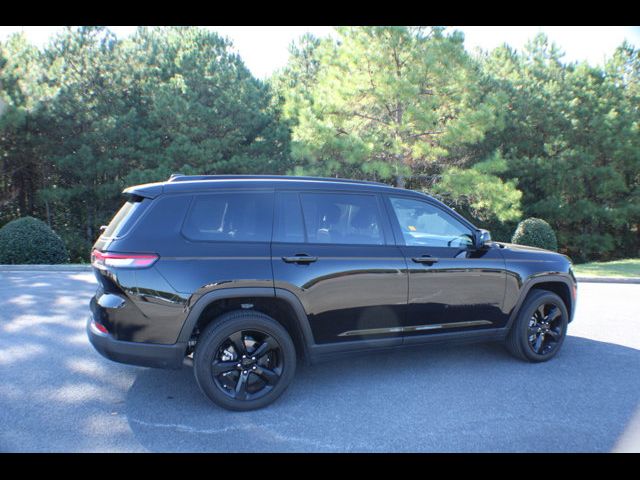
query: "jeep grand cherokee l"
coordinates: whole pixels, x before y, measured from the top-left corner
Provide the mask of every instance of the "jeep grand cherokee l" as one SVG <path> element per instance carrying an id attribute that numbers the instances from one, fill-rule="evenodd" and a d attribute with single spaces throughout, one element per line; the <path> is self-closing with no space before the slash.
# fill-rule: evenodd
<path id="1" fill-rule="evenodd" d="M 173 176 L 169 181 L 130 187 L 123 192 L 127 201 L 94 245 L 91 260 L 98 284 L 87 326 L 89 340 L 102 355 L 117 362 L 172 369 L 191 364 L 200 390 L 216 404 L 237 411 L 263 407 L 280 396 L 292 380 L 298 360 L 314 362 L 337 355 L 437 342 L 502 340 L 515 356 L 532 363 L 548 360 L 559 351 L 576 307 L 576 283 L 568 257 L 540 249 L 491 241 L 488 232 L 477 228 L 456 212 L 426 194 L 370 182 L 306 177 L 251 176 Z"/>

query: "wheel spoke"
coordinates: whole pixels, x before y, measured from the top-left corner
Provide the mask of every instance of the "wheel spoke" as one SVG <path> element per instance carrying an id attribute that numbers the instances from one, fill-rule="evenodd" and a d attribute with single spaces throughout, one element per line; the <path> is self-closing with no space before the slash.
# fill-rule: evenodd
<path id="1" fill-rule="evenodd" d="M 261 345 L 250 355 L 258 359 L 263 356 L 269 351 L 273 349 L 279 347 L 274 338 L 268 335 L 263 341 Z"/>
<path id="2" fill-rule="evenodd" d="M 561 316 L 561 312 L 559 308 L 558 307 L 554 305 L 550 310 L 548 314 L 547 315 L 546 320 L 548 323 L 552 322 L 556 320 Z"/>
<path id="3" fill-rule="evenodd" d="M 543 342 L 543 334 L 539 334 L 536 340 L 536 342 L 534 346 L 534 351 L 539 354 L 541 353 L 540 350 L 542 346 Z"/>
<path id="4" fill-rule="evenodd" d="M 235 389 L 236 383 L 231 376 L 232 375 L 222 375 L 221 380 L 222 385 L 233 391 Z"/>
<path id="5" fill-rule="evenodd" d="M 247 381 L 248 375 L 243 373 L 239 375 L 238 381 L 236 385 L 235 392 L 235 398 L 241 400 L 245 400 L 247 396 L 246 385 L 247 387 Z"/>
<path id="6" fill-rule="evenodd" d="M 557 332 L 553 330 L 548 330 L 546 333 L 550 336 L 551 336 L 554 341 L 558 341 L 560 337 L 560 332 Z"/>
<path id="7" fill-rule="evenodd" d="M 246 346 L 244 340 L 243 332 L 239 331 L 231 335 L 229 338 L 231 341 L 238 356 L 246 355 Z"/>
<path id="8" fill-rule="evenodd" d="M 265 380 L 269 385 L 273 385 L 280 379 L 279 375 L 275 372 L 269 369 L 263 367 L 259 367 L 252 372 L 255 373 Z"/>
<path id="9" fill-rule="evenodd" d="M 234 370 L 237 366 L 237 362 L 227 362 L 216 360 L 211 365 L 212 374 L 216 376 L 226 372 Z"/>
<path id="10" fill-rule="evenodd" d="M 537 323 L 545 318 L 544 312 L 544 308 L 545 306 L 546 305 L 542 304 L 536 309 L 536 313 L 538 313 L 538 317 L 536 319 Z"/>

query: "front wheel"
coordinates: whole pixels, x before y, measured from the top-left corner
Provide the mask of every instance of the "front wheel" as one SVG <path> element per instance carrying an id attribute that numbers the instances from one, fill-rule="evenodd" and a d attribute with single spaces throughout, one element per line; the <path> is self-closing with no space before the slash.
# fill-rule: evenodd
<path id="1" fill-rule="evenodd" d="M 194 374 L 199 387 L 208 398 L 221 407 L 232 410 L 245 411 L 264 407 L 277 399 L 285 390 L 293 378 L 296 365 L 295 347 L 287 331 L 276 321 L 263 313 L 252 311 L 234 311 L 223 315 L 211 323 L 203 332 L 196 346 L 194 357 Z"/>
<path id="2" fill-rule="evenodd" d="M 558 352 L 565 338 L 568 324 L 568 311 L 562 299 L 554 293 L 544 290 L 534 290 L 529 295 L 516 318 L 506 339 L 506 346 L 513 355 L 524 360 L 532 362 L 542 362 L 553 358 Z"/>

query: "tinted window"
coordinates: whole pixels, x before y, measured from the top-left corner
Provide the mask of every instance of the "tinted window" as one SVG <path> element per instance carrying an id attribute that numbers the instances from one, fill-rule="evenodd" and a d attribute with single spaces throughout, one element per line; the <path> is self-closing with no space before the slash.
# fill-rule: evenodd
<path id="1" fill-rule="evenodd" d="M 188 239 L 211 241 L 240 241 L 261 242 L 270 241 L 271 235 L 273 193 L 237 193 L 221 193 L 195 196 L 183 228 L 183 233 Z"/>
<path id="2" fill-rule="evenodd" d="M 108 237 L 106 238 L 123 236 L 129 229 L 133 223 L 134 213 L 143 203 L 139 201 L 135 202 L 131 201 L 127 201 L 121 208 L 113 218 L 101 236 Z"/>
<path id="3" fill-rule="evenodd" d="M 278 212 L 277 219 L 277 223 L 274 235 L 274 241 L 290 243 L 305 243 L 305 234 L 299 197 L 298 192 L 280 192 L 277 196 L 276 208 Z"/>
<path id="4" fill-rule="evenodd" d="M 425 245 L 439 247 L 463 247 L 473 245 L 471 231 L 459 221 L 440 209 L 426 202 L 403 198 L 391 198 L 391 202 L 402 232 L 406 245 Z"/>
<path id="5" fill-rule="evenodd" d="M 325 193 L 315 194 L 301 194 L 302 207 L 308 242 L 313 243 L 344 244 L 384 244 L 384 240 L 375 195 L 331 194 Z"/>

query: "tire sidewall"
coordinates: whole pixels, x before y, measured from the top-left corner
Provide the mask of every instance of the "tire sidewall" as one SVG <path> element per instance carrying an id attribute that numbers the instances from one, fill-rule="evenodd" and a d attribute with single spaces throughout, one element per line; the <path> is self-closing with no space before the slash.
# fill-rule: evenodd
<path id="1" fill-rule="evenodd" d="M 518 318 L 517 332 L 518 340 L 523 353 L 530 361 L 537 362 L 541 362 L 546 361 L 556 356 L 560 350 L 564 342 L 567 333 L 568 321 L 568 311 L 562 299 L 557 295 L 551 292 L 541 292 L 535 294 L 525 305 Z M 561 337 L 556 347 L 551 353 L 543 355 L 535 353 L 529 344 L 528 333 L 529 321 L 536 310 L 542 303 L 547 304 L 552 304 L 560 308 L 562 315 L 562 328 Z"/>
<path id="2" fill-rule="evenodd" d="M 243 411 L 261 408 L 273 402 L 285 391 L 295 374 L 296 362 L 295 347 L 287 331 L 276 321 L 264 314 L 257 312 L 248 312 L 238 311 L 223 315 L 208 326 L 202 334 L 194 355 L 194 373 L 198 385 L 205 395 L 219 406 L 232 410 Z M 283 370 L 277 385 L 263 397 L 253 400 L 236 400 L 229 397 L 218 388 L 213 379 L 210 368 L 211 363 L 221 343 L 231 335 L 240 330 L 254 330 L 266 333 L 274 337 L 279 344 L 283 360 Z"/>

